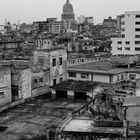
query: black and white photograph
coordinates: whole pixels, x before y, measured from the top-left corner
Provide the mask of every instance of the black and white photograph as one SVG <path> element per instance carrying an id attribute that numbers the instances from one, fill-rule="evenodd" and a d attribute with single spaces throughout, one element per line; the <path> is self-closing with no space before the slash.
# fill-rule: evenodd
<path id="1" fill-rule="evenodd" d="M 140 140 L 140 0 L 0 0 L 0 140 Z"/>

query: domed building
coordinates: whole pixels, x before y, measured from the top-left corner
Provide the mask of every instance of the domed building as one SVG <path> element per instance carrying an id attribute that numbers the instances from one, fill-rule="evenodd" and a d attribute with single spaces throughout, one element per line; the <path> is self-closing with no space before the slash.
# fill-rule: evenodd
<path id="1" fill-rule="evenodd" d="M 75 19 L 75 15 L 73 11 L 73 7 L 69 1 L 70 0 L 67 0 L 63 7 L 63 12 L 61 16 L 63 22 L 64 21 L 74 21 Z"/>

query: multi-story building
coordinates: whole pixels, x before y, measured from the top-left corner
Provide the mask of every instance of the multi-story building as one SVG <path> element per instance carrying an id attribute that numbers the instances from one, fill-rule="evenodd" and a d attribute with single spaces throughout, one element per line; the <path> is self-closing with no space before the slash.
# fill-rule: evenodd
<path id="1" fill-rule="evenodd" d="M 7 82 L 10 82 L 6 84 L 10 86 L 11 86 L 10 92 L 11 91 L 12 91 L 10 97 L 11 95 L 12 101 L 15 101 L 21 99 L 26 99 L 31 97 L 31 69 L 29 67 L 29 63 L 28 61 L 20 60 L 9 60 L 5 61 L 1 61 L 0 64 L 2 66 L 4 66 L 10 69 L 11 70 L 10 74 L 10 78 L 7 78 Z"/>
<path id="2" fill-rule="evenodd" d="M 113 38 L 111 39 L 112 41 L 112 55 L 131 55 L 140 54 L 140 11 L 127 11 L 129 12 L 125 12 L 124 15 L 121 15 L 121 33 L 120 37 Z"/>
<path id="3" fill-rule="evenodd" d="M 53 46 L 53 44 L 51 48 L 49 48 L 39 49 L 35 51 L 34 52 L 34 63 L 35 65 L 39 65 L 39 66 L 44 68 L 42 69 L 49 69 L 49 77 L 48 75 L 49 81 L 49 85 L 51 86 L 56 84 L 64 80 L 66 80 L 66 64 L 67 56 L 66 49 L 64 47 L 60 46 Z"/>
<path id="4" fill-rule="evenodd" d="M 11 92 L 11 70 L 8 68 L 0 67 L 0 106 L 4 105 L 11 102 L 12 101 Z"/>
<path id="5" fill-rule="evenodd" d="M 58 34 L 63 33 L 65 33 L 67 29 L 69 29 L 71 25 L 69 22 L 65 21 L 57 21 L 57 18 L 47 18 L 46 21 L 41 21 L 32 23 L 37 27 L 35 28 L 37 28 L 39 32 L 45 32 Z"/>
<path id="6" fill-rule="evenodd" d="M 32 97 L 41 96 L 39 95 L 48 94 L 50 92 L 49 81 L 49 69 L 44 70 L 36 65 L 37 66 L 32 67 L 32 85 L 31 83 L 32 87 Z"/>
<path id="7" fill-rule="evenodd" d="M 117 26 L 117 20 L 116 19 L 112 19 L 112 17 L 107 18 L 109 19 L 104 19 L 103 24 L 104 27 L 112 28 L 116 28 Z"/>
<path id="8" fill-rule="evenodd" d="M 93 17 L 85 17 L 85 21 L 89 24 L 93 24 L 92 25 L 94 24 L 94 20 Z"/>

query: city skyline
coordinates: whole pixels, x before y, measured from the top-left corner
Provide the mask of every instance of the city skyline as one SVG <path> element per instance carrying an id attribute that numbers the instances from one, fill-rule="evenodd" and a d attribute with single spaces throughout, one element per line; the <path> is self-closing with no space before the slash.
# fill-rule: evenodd
<path id="1" fill-rule="evenodd" d="M 46 0 L 1 0 L 0 3 L 1 6 L 0 11 L 0 24 L 4 24 L 5 20 L 6 19 L 12 23 L 17 23 L 19 19 L 21 23 L 25 22 L 26 23 L 31 23 L 34 21 L 42 21 L 49 17 L 57 17 L 59 21 L 60 20 L 63 6 L 65 4 L 66 0 L 50 0 L 52 1 Z M 94 18 L 95 24 L 100 23 L 102 23 L 103 19 L 108 17 L 111 16 L 115 19 L 117 15 L 123 14 L 126 11 L 139 11 L 139 9 L 140 1 L 138 0 L 129 0 L 119 0 L 115 1 L 111 0 L 88 0 L 88 2 L 84 0 L 70 0 L 70 1 L 73 6 L 75 14 L 76 20 L 78 16 L 82 15 L 87 16 L 93 16 Z"/>

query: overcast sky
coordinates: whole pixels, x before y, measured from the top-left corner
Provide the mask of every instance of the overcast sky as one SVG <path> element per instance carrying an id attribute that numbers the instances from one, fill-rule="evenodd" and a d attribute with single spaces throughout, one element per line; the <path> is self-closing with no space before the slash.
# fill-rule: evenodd
<path id="1" fill-rule="evenodd" d="M 18 19 L 22 22 L 31 23 L 34 21 L 44 20 L 48 17 L 58 17 L 58 19 L 60 19 L 62 11 L 63 6 L 66 1 L 67 0 L 0 0 L 0 24 L 4 24 L 5 19 L 9 20 L 12 23 L 17 23 Z M 74 10 L 77 20 L 77 16 L 82 15 L 89 16 L 93 16 L 94 18 L 95 24 L 100 23 L 102 22 L 104 18 L 108 18 L 108 16 L 112 16 L 114 19 L 117 15 L 122 14 L 126 11 L 140 11 L 140 0 L 70 0 L 74 8 Z"/>

